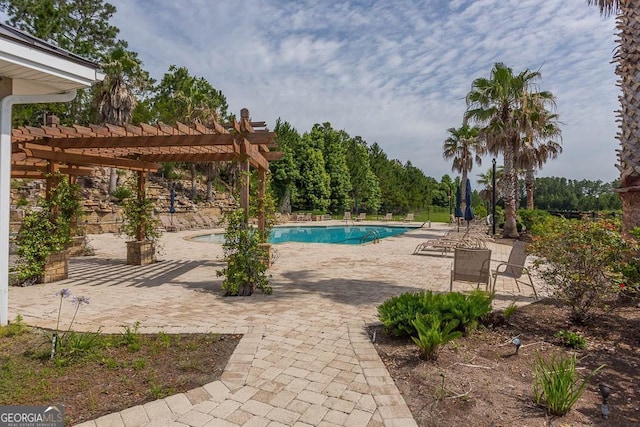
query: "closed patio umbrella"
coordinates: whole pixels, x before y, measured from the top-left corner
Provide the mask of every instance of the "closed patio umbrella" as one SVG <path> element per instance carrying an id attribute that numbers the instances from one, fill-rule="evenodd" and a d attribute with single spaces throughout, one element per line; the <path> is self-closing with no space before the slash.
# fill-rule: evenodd
<path id="1" fill-rule="evenodd" d="M 175 206 L 175 191 L 172 187 L 170 194 L 170 207 L 169 211 L 171 215 L 171 225 L 173 225 L 173 215 L 176 211 Z"/>
<path id="2" fill-rule="evenodd" d="M 471 206 L 471 186 L 470 181 L 468 178 L 466 181 L 465 203 L 466 205 L 464 214 L 464 218 L 467 222 L 467 226 L 469 229 L 469 222 L 474 218 L 474 214 L 472 209 Z"/>

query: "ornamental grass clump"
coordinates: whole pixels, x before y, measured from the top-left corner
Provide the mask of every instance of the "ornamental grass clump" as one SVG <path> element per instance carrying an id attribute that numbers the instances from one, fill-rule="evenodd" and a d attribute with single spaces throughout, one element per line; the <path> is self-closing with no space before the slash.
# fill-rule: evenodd
<path id="1" fill-rule="evenodd" d="M 570 312 L 570 320 L 577 323 L 583 323 L 589 320 L 596 311 L 603 309 L 619 290 L 618 282 L 624 276 L 620 271 L 620 260 L 625 259 L 634 251 L 637 244 L 630 239 L 625 238 L 621 233 L 619 224 L 610 220 L 569 220 L 562 218 L 555 218 L 546 222 L 546 228 L 539 230 L 528 250 L 538 258 L 534 261 L 534 268 L 543 279 L 553 295 L 566 305 Z"/>
<path id="2" fill-rule="evenodd" d="M 538 353 L 534 363 L 534 385 L 533 393 L 536 404 L 544 406 L 550 415 L 562 416 L 568 412 L 581 396 L 592 377 L 598 372 L 603 369 L 605 365 L 601 365 L 582 379 L 578 375 L 576 369 L 577 359 L 575 354 L 568 357 L 554 354 L 547 361 Z"/>

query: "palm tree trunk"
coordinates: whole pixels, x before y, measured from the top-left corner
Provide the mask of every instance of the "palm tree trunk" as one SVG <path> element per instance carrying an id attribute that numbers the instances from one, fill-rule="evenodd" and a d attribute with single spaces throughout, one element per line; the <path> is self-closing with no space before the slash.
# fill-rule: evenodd
<path id="1" fill-rule="evenodd" d="M 516 223 L 516 185 L 517 175 L 514 166 L 514 157 L 513 146 L 511 145 L 504 150 L 504 172 L 503 170 L 505 197 L 505 222 L 503 232 L 503 238 L 518 238 L 519 236 Z"/>
<path id="2" fill-rule="evenodd" d="M 191 200 L 195 200 L 197 195 L 196 180 L 196 165 L 195 163 L 191 163 Z"/>
<path id="3" fill-rule="evenodd" d="M 466 191 L 467 187 L 466 185 L 467 177 L 467 173 L 466 169 L 463 169 L 462 173 L 461 182 L 461 190 L 462 188 L 461 195 L 461 207 L 463 214 L 463 216 L 466 208 L 466 196 L 467 198 Z"/>
<path id="4" fill-rule="evenodd" d="M 620 130 L 617 137 L 621 147 L 618 153 L 621 187 L 618 191 L 622 200 L 623 222 L 622 221 L 623 231 L 628 232 L 640 226 L 640 174 L 638 170 L 640 163 L 640 148 L 637 129 L 640 112 L 640 95 L 637 89 L 637 83 L 640 79 L 640 62 L 638 62 L 637 47 L 640 36 L 640 17 L 637 12 L 640 8 L 640 0 L 631 0 L 627 1 L 618 1 L 619 9 L 616 24 L 618 30 L 619 48 L 616 52 L 615 58 L 618 62 L 615 73 L 619 76 L 618 82 L 623 94 L 619 97 L 621 105 L 619 112 Z"/>
<path id="5" fill-rule="evenodd" d="M 525 183 L 527 198 L 527 209 L 534 209 L 534 193 L 535 185 L 534 172 L 533 168 L 527 168 L 525 179 Z"/>
<path id="6" fill-rule="evenodd" d="M 117 178 L 118 180 L 117 170 L 115 167 L 111 167 L 110 169 L 109 190 L 109 194 L 113 194 L 116 190 L 117 186 Z"/>

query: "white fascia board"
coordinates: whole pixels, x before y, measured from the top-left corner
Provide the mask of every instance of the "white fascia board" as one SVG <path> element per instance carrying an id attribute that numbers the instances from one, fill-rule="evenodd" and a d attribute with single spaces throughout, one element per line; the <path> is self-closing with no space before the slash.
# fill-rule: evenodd
<path id="1" fill-rule="evenodd" d="M 0 60 L 9 62 L 27 69 L 58 77 L 72 83 L 75 88 L 90 87 L 94 82 L 104 80 L 104 74 L 91 67 L 68 60 L 60 56 L 50 54 L 43 51 L 4 39 L 0 39 Z M 20 79 L 19 75 L 9 77 Z M 71 89 L 68 86 L 60 90 L 66 90 Z"/>

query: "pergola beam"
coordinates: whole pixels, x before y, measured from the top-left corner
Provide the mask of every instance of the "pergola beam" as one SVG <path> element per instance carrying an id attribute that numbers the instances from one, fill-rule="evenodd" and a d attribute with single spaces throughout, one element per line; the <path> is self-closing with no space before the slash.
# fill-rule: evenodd
<path id="1" fill-rule="evenodd" d="M 87 166 L 87 165 L 106 166 L 119 167 L 136 171 L 155 171 L 161 168 L 159 164 L 137 160 L 121 158 L 117 158 L 64 152 L 60 151 L 53 151 L 41 149 L 33 144 L 26 144 L 21 148 L 28 156 L 57 162 L 68 163 Z"/>
<path id="2" fill-rule="evenodd" d="M 118 136 L 90 137 L 65 138 L 45 137 L 41 139 L 31 140 L 31 143 L 66 149 L 131 148 L 150 147 L 165 148 L 180 147 L 221 146 L 227 146 L 232 145 L 233 140 L 238 137 L 230 134 L 201 134 L 199 135 L 168 135 L 152 136 L 148 135 L 134 136 Z M 275 135 L 272 132 L 267 134 L 255 134 L 247 135 L 246 139 L 252 144 L 257 145 L 266 145 L 270 143 Z"/>
<path id="3" fill-rule="evenodd" d="M 12 165 L 12 177 L 20 177 L 20 174 L 26 173 L 31 174 L 41 174 L 43 177 L 47 172 L 47 166 L 42 166 L 21 164 Z M 88 176 L 93 172 L 93 168 L 76 166 L 77 165 L 69 165 L 67 166 L 63 166 L 58 169 L 60 173 L 67 175 L 73 175 Z"/>

